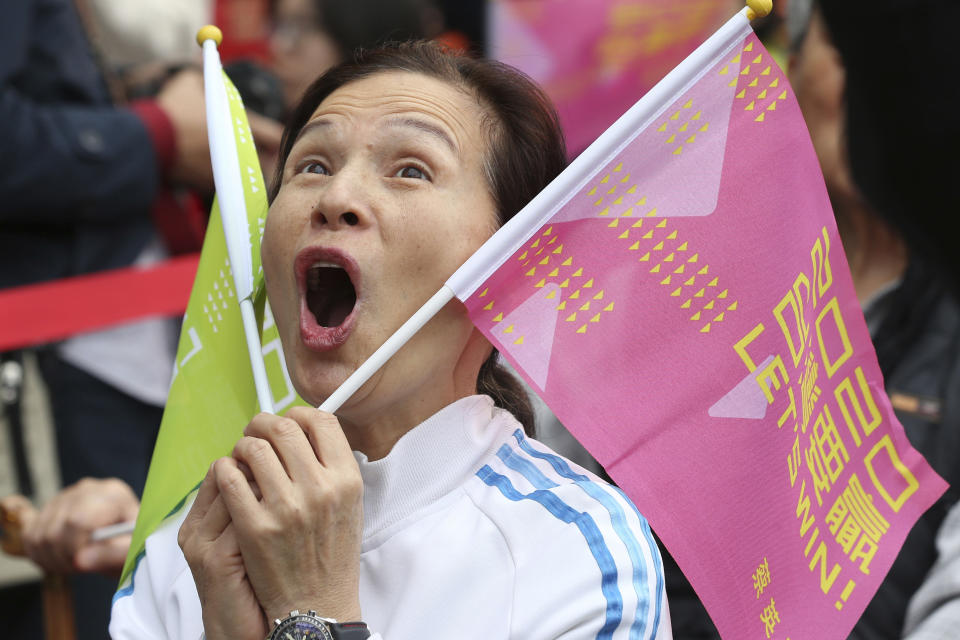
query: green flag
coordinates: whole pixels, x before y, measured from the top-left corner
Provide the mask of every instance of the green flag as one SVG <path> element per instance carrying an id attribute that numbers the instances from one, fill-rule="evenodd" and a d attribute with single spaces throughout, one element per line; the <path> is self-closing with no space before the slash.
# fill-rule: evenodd
<path id="1" fill-rule="evenodd" d="M 121 577 L 121 586 L 128 581 L 138 559 L 142 556 L 146 539 L 168 515 L 175 511 L 202 479 L 210 465 L 216 458 L 229 454 L 248 422 L 259 410 L 247 348 L 218 205 L 214 202 L 196 277 L 183 322 L 172 382 L 149 471 L 133 538 Z M 262 295 L 263 276 L 260 258 L 260 242 L 267 211 L 266 187 L 241 98 L 225 74 L 224 79 L 239 164 L 250 237 L 258 316 L 263 317 L 261 340 L 275 410 L 280 411 L 301 401 L 294 391 L 285 368 L 277 330 Z"/>

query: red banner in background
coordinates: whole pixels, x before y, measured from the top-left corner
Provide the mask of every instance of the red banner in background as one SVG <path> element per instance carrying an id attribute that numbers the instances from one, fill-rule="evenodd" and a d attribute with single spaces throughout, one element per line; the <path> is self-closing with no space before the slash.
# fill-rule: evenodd
<path id="1" fill-rule="evenodd" d="M 183 314 L 197 269 L 199 254 L 190 254 L 145 268 L 132 267 L 21 287 L 0 290 L 0 352 L 57 340 L 77 334 L 120 324 L 148 316 Z"/>
<path id="2" fill-rule="evenodd" d="M 742 4 L 720 0 L 495 0 L 490 5 L 489 24 L 490 56 L 524 71 L 543 87 L 557 106 L 571 155 L 579 153 L 721 24 Z"/>

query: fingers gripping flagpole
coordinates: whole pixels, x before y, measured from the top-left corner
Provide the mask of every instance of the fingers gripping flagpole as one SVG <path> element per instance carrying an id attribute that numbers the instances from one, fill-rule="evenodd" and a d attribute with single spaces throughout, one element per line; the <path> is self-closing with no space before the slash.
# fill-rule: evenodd
<path id="1" fill-rule="evenodd" d="M 200 29 L 196 37 L 203 50 L 204 83 L 209 144 L 215 185 L 232 273 L 240 309 L 260 410 L 273 413 L 272 397 L 265 368 L 253 304 L 253 274 L 249 225 L 244 198 L 236 143 L 220 59 L 217 47 L 223 39 L 219 28 L 209 25 Z"/>
<path id="2" fill-rule="evenodd" d="M 683 87 L 695 78 L 705 62 L 731 43 L 743 27 L 744 22 L 768 15 L 772 8 L 772 0 L 746 0 L 746 6 L 682 62 L 632 107 L 580 155 L 538 195 L 479 248 L 415 314 L 407 321 L 378 349 L 318 408 L 323 411 L 334 413 L 391 357 L 448 302 L 455 297 L 466 300 L 475 288 L 495 271 L 499 265 L 568 200 L 571 193 L 576 193 L 580 184 L 617 152 L 630 133 L 641 128 Z"/>

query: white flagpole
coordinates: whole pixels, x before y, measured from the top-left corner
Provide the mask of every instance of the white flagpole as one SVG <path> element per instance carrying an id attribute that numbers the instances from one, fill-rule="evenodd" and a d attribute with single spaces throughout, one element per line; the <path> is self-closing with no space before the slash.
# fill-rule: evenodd
<path id="1" fill-rule="evenodd" d="M 238 300 L 259 404 L 261 411 L 273 413 L 272 397 L 266 373 L 253 305 L 253 277 L 249 226 L 243 191 L 233 123 L 223 78 L 223 72 L 217 47 L 223 39 L 219 28 L 209 25 L 198 30 L 197 39 L 203 50 L 204 83 L 209 144 L 215 185 L 232 273 Z"/>
<path id="2" fill-rule="evenodd" d="M 750 20 L 767 15 L 772 8 L 772 0 L 746 0 L 747 6 L 736 14 L 668 74 L 601 135 L 543 190 L 478 249 L 446 282 L 443 287 L 354 372 L 318 409 L 333 413 L 450 300 L 455 296 L 464 301 L 483 282 L 539 228 L 577 193 L 599 169 L 605 166 L 677 96 L 699 79 L 705 66 L 719 54 L 739 41 L 749 28 Z"/>

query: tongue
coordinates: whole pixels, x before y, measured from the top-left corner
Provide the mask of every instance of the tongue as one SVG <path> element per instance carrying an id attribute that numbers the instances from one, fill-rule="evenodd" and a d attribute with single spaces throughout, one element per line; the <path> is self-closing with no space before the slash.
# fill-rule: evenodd
<path id="1" fill-rule="evenodd" d="M 314 315 L 318 324 L 323 327 L 336 327 L 343 323 L 354 307 L 356 300 L 356 293 L 349 278 L 343 269 L 333 268 L 315 268 L 308 275 L 307 306 Z"/>

